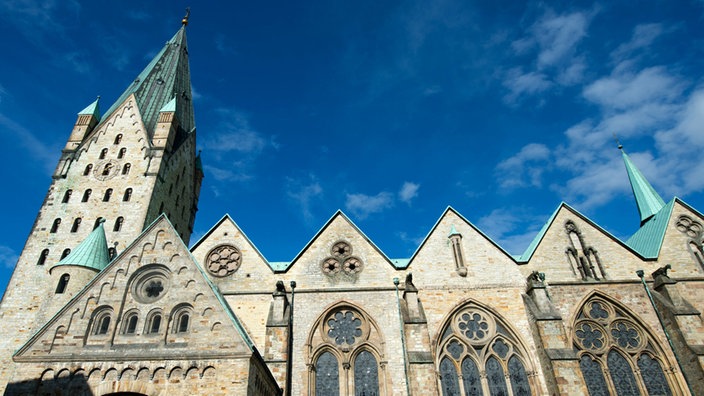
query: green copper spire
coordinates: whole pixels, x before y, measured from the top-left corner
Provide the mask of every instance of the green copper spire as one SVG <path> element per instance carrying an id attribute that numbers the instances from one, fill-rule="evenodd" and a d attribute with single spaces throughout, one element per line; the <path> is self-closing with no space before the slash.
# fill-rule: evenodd
<path id="1" fill-rule="evenodd" d="M 100 96 L 98 96 L 96 100 L 94 102 L 78 113 L 79 117 L 81 115 L 90 115 L 96 118 L 96 119 L 100 119 L 100 115 L 99 104 Z"/>
<path id="2" fill-rule="evenodd" d="M 160 110 L 171 101 L 178 96 L 178 100 L 174 102 L 176 115 L 184 132 L 189 134 L 194 128 L 194 118 L 186 36 L 184 24 L 108 110 L 103 117 L 103 121 L 115 111 L 130 95 L 134 94 L 144 123 L 150 136 L 154 133 Z"/>
<path id="3" fill-rule="evenodd" d="M 99 226 L 94 229 L 89 236 L 85 239 L 67 256 L 54 266 L 68 265 L 82 266 L 100 271 L 106 267 L 110 261 L 106 238 L 103 226 L 104 220 L 101 220 Z"/>
<path id="4" fill-rule="evenodd" d="M 632 162 L 620 144 L 618 149 L 621 149 L 623 158 L 631 185 L 636 201 L 640 215 L 642 225 L 665 206 L 665 203 L 644 176 Z"/>

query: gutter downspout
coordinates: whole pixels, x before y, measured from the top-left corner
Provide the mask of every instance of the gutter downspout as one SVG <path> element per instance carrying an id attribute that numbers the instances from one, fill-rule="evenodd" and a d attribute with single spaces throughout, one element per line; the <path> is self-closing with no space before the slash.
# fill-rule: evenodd
<path id="1" fill-rule="evenodd" d="M 678 354 L 675 348 L 672 340 L 667 329 L 664 324 L 664 321 L 662 317 L 660 312 L 656 306 L 654 300 L 647 284 L 644 278 L 644 270 L 637 270 L 636 273 L 639 278 L 640 278 L 646 292 L 660 324 L 666 337 L 670 347 L 675 357 L 676 361 L 683 376 L 687 385 L 689 391 L 691 395 L 695 394 L 692 389 L 690 385 L 689 380 L 685 371 L 682 365 Z"/>
<path id="2" fill-rule="evenodd" d="M 286 376 L 286 381 L 285 396 L 291 396 L 292 371 L 293 341 L 293 335 L 294 301 L 296 282 L 291 280 L 290 284 L 291 290 L 291 302 L 289 314 L 288 337 L 288 343 L 287 348 L 288 350 Z"/>
<path id="3" fill-rule="evenodd" d="M 396 296 L 397 300 L 398 316 L 399 318 L 402 347 L 404 368 L 406 389 L 407 393 L 405 393 L 409 396 L 411 395 L 410 389 L 409 378 L 408 365 L 406 357 L 407 352 L 406 348 L 405 331 L 404 327 L 405 325 L 402 316 L 399 294 L 399 278 L 395 277 L 393 281 L 395 288 Z"/>

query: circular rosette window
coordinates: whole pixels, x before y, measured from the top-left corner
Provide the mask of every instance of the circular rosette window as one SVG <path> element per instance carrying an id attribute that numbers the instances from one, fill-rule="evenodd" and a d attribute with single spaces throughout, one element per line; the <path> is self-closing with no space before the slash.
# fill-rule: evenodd
<path id="1" fill-rule="evenodd" d="M 616 320 L 610 324 L 610 335 L 618 346 L 627 350 L 632 351 L 640 349 L 644 344 L 644 337 L 636 327 L 630 322 L 623 320 Z"/>
<path id="2" fill-rule="evenodd" d="M 214 248 L 208 253 L 206 261 L 206 267 L 210 274 L 217 277 L 224 277 L 230 275 L 236 271 L 241 266 L 242 256 L 240 250 L 231 245 L 221 245 Z"/>
<path id="3" fill-rule="evenodd" d="M 334 258 L 331 257 L 323 261 L 322 266 L 322 271 L 326 274 L 331 275 L 340 272 L 341 266 L 338 260 Z"/>
<path id="4" fill-rule="evenodd" d="M 471 344 L 480 344 L 485 342 L 495 334 L 496 326 L 492 317 L 481 310 L 475 309 L 468 309 L 456 315 L 453 325 L 458 333 L 463 335 Z"/>
<path id="5" fill-rule="evenodd" d="M 335 257 L 339 258 L 343 258 L 351 254 L 352 253 L 352 249 L 350 245 L 346 242 L 344 241 L 340 241 L 336 243 L 331 247 L 331 254 Z"/>
<path id="6" fill-rule="evenodd" d="M 142 303 L 152 303 L 162 298 L 167 292 L 170 286 L 170 272 L 166 267 L 159 265 L 145 266 L 137 272 L 132 283 L 131 292 L 135 300 Z"/>
<path id="7" fill-rule="evenodd" d="M 325 322 L 325 332 L 330 340 L 336 345 L 340 347 L 344 347 L 353 345 L 363 338 L 366 332 L 366 328 L 360 316 L 357 312 L 350 310 L 341 310 L 333 313 L 329 316 Z"/>
<path id="8" fill-rule="evenodd" d="M 596 352 L 601 351 L 606 345 L 606 340 L 607 334 L 605 329 L 597 323 L 590 321 L 583 321 L 576 324 L 575 329 L 575 334 L 576 342 L 584 349 Z"/>
<path id="9" fill-rule="evenodd" d="M 607 303 L 599 300 L 595 300 L 590 302 L 586 304 L 583 310 L 584 314 L 588 317 L 603 323 L 605 323 L 612 319 L 615 315 L 611 306 Z"/>
<path id="10" fill-rule="evenodd" d="M 354 257 L 350 257 L 344 261 L 343 267 L 345 272 L 349 274 L 352 274 L 357 273 L 361 271 L 363 266 L 362 261 Z"/>

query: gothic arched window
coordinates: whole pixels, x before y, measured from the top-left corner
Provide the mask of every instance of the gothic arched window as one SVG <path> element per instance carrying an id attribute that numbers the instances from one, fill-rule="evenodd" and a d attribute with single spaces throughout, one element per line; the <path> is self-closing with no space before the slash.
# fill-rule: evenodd
<path id="1" fill-rule="evenodd" d="M 37 262 L 37 265 L 44 265 L 49 254 L 49 249 L 44 249 L 41 253 L 39 258 Z"/>
<path id="2" fill-rule="evenodd" d="M 99 158 L 100 159 L 105 159 L 105 158 L 107 154 L 108 150 L 107 148 L 103 148 L 101 151 Z"/>
<path id="3" fill-rule="evenodd" d="M 309 367 L 311 367 L 309 382 L 313 395 L 379 395 L 385 381 L 384 363 L 380 360 L 383 356 L 382 347 L 384 343 L 378 327 L 367 314 L 356 308 L 342 304 L 330 309 L 318 319 L 309 338 L 309 343 L 313 348 Z"/>
<path id="4" fill-rule="evenodd" d="M 124 218 L 122 217 L 118 217 L 115 222 L 113 229 L 113 231 L 117 232 L 121 230 L 124 220 Z"/>
<path id="5" fill-rule="evenodd" d="M 666 362 L 663 351 L 642 325 L 638 323 L 632 315 L 604 298 L 593 296 L 579 310 L 574 326 L 573 337 L 575 347 L 579 350 L 580 368 L 589 394 L 607 394 L 630 395 L 651 394 L 672 395 L 670 382 L 676 381 L 672 374 L 672 369 Z M 642 375 L 636 375 L 634 370 L 640 370 Z M 667 367 L 668 377 L 662 368 Z"/>
<path id="6" fill-rule="evenodd" d="M 516 336 L 502 320 L 485 308 L 470 302 L 459 308 L 449 319 L 439 343 L 437 360 L 442 395 L 481 395 L 484 390 L 488 390 L 490 395 L 532 395 L 532 389 L 526 365 L 530 366 L 527 360 L 527 354 Z"/>
<path id="7" fill-rule="evenodd" d="M 68 203 L 72 194 L 72 190 L 71 189 L 67 189 L 65 193 L 62 200 L 62 203 Z"/>
<path id="8" fill-rule="evenodd" d="M 68 274 L 63 274 L 60 278 L 55 291 L 56 294 L 63 294 L 65 291 L 67 286 L 70 279 L 70 275 Z"/>
<path id="9" fill-rule="evenodd" d="M 92 191 L 91 189 L 86 189 L 84 193 L 82 198 L 82 202 L 87 202 L 89 199 L 91 195 Z"/>
<path id="10" fill-rule="evenodd" d="M 123 197 L 123 201 L 126 202 L 130 201 L 132 194 L 132 188 L 127 188 L 124 193 Z"/>
<path id="11" fill-rule="evenodd" d="M 52 224 L 52 226 L 50 230 L 50 233 L 55 233 L 57 232 L 61 222 L 61 220 L 60 218 L 56 218 Z"/>

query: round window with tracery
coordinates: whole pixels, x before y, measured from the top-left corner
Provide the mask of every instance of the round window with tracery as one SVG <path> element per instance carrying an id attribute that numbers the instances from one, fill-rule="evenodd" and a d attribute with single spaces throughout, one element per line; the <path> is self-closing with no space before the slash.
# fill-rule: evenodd
<path id="1" fill-rule="evenodd" d="M 468 339 L 471 343 L 483 342 L 494 335 L 495 331 L 495 324 L 492 319 L 479 310 L 468 310 L 458 314 L 455 319 L 456 320 L 455 325 L 458 330 L 458 332 Z"/>
<path id="2" fill-rule="evenodd" d="M 337 346 L 352 345 L 363 335 L 362 326 L 362 321 L 351 311 L 342 312 L 338 311 L 328 318 L 327 323 L 327 335 Z"/>
<path id="3" fill-rule="evenodd" d="M 232 245 L 220 245 L 210 251 L 207 256 L 206 263 L 206 267 L 211 274 L 218 277 L 225 277 L 235 272 L 240 267 L 242 259 L 241 251 Z"/>
<path id="4" fill-rule="evenodd" d="M 170 284 L 170 275 L 168 270 L 160 265 L 155 265 L 142 268 L 136 275 L 132 283 L 131 291 L 134 299 L 142 303 L 152 303 L 162 298 L 168 291 Z"/>

